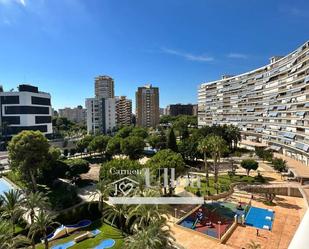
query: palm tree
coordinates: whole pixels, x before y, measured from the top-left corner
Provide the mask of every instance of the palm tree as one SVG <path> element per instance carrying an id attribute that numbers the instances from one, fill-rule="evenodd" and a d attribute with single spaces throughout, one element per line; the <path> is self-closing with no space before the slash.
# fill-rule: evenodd
<path id="1" fill-rule="evenodd" d="M 237 148 L 237 144 L 241 139 L 241 135 L 240 130 L 237 126 L 231 125 L 230 125 L 226 127 L 226 135 L 228 139 L 229 143 L 230 150 L 231 149 L 235 149 Z"/>
<path id="2" fill-rule="evenodd" d="M 128 213 L 128 206 L 124 205 L 117 205 L 119 204 L 112 206 L 110 205 L 106 207 L 104 213 L 103 212 L 103 217 L 110 221 L 112 225 L 117 225 L 123 233 L 125 228 L 127 215 Z"/>
<path id="3" fill-rule="evenodd" d="M 167 249 L 176 248 L 174 247 L 173 246 L 173 241 L 175 240 L 171 234 L 170 229 L 170 228 L 166 223 L 166 219 L 158 219 L 160 220 L 156 220 L 150 224 L 147 228 L 138 230 L 138 231 L 131 236 L 127 237 L 125 240 L 125 244 L 127 249 L 134 249 L 138 248 L 149 249 L 159 249 L 163 248 Z"/>
<path id="4" fill-rule="evenodd" d="M 226 150 L 227 152 L 227 146 L 225 141 L 222 137 L 215 135 L 211 134 L 206 137 L 206 143 L 213 160 L 214 170 L 214 181 L 216 185 L 218 181 L 218 172 L 219 174 L 218 162 L 219 162 L 222 155 Z M 218 187 L 217 189 L 217 194 L 218 192 Z"/>
<path id="5" fill-rule="evenodd" d="M 209 169 L 207 161 L 208 144 L 208 142 L 206 138 L 202 139 L 198 144 L 198 150 L 202 153 L 203 153 L 204 159 L 205 171 L 206 175 L 206 179 L 207 191 L 209 195 L 209 186 L 210 188 L 209 179 Z"/>
<path id="6" fill-rule="evenodd" d="M 247 249 L 261 249 L 261 245 L 251 240 L 250 243 L 247 244 Z"/>
<path id="7" fill-rule="evenodd" d="M 49 200 L 48 199 L 43 193 L 39 192 L 30 192 L 28 193 L 27 193 L 23 203 L 23 206 L 28 210 L 31 224 L 33 223 L 35 214 L 35 210 L 39 208 L 42 209 L 49 208 L 50 206 Z"/>
<path id="8" fill-rule="evenodd" d="M 58 222 L 54 222 L 55 216 L 50 213 L 46 212 L 48 211 L 39 210 L 39 211 L 34 217 L 34 222 L 30 225 L 29 230 L 29 235 L 28 235 L 33 241 L 34 237 L 38 234 L 40 234 L 43 236 L 44 240 L 45 249 L 48 249 L 49 247 L 47 236 L 47 234 L 48 228 L 54 225 L 59 224 Z"/>
<path id="9" fill-rule="evenodd" d="M 111 185 L 109 180 L 104 180 L 102 179 L 97 183 L 96 188 L 96 192 L 93 193 L 92 196 L 94 199 L 98 198 L 99 208 L 99 209 L 103 214 L 104 212 L 104 203 L 108 200 L 108 196 L 109 198 L 111 191 L 112 193 L 113 188 Z"/>
<path id="10" fill-rule="evenodd" d="M 7 218 L 9 219 L 11 224 L 12 230 L 12 234 L 16 233 L 15 232 L 15 225 L 20 218 L 23 214 L 24 212 L 21 206 L 23 199 L 22 195 L 20 190 L 18 190 L 12 189 L 2 195 L 0 195 L 0 197 L 2 204 L 2 208 L 3 212 L 2 213 L 2 217 Z"/>

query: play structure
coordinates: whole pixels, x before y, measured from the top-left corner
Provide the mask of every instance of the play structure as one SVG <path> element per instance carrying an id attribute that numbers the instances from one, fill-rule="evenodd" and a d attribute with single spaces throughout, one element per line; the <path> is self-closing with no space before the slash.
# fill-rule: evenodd
<path id="1" fill-rule="evenodd" d="M 50 248 L 53 249 L 66 249 L 71 247 L 75 245 L 75 244 L 90 238 L 93 238 L 98 235 L 101 231 L 97 229 L 96 230 L 90 231 L 88 231 L 80 235 L 73 240 L 62 244 L 56 245 Z"/>
<path id="2" fill-rule="evenodd" d="M 211 202 L 203 205 L 180 220 L 178 224 L 184 227 L 189 228 L 198 232 L 205 234 L 214 238 L 220 239 L 231 226 L 235 221 L 235 217 L 240 217 L 245 216 L 245 211 L 247 208 L 247 204 L 243 202 L 234 203 L 228 202 Z"/>
<path id="3" fill-rule="evenodd" d="M 52 233 L 47 236 L 48 241 L 51 241 L 60 238 L 77 230 L 83 228 L 87 227 L 92 224 L 90 220 L 83 220 L 73 225 L 62 225 L 59 227 Z M 44 240 L 45 239 L 42 239 L 42 243 Z"/>

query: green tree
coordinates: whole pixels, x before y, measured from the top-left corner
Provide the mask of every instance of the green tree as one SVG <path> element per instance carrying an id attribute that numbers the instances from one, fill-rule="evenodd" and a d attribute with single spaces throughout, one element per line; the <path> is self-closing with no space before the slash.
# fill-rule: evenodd
<path id="1" fill-rule="evenodd" d="M 80 140 L 76 143 L 76 148 L 78 152 L 83 153 L 88 147 L 93 138 L 93 136 L 91 135 L 87 135 L 85 136 Z"/>
<path id="2" fill-rule="evenodd" d="M 287 166 L 286 163 L 288 163 L 284 160 L 280 158 L 274 158 L 272 161 L 273 166 L 276 171 L 282 172 L 286 171 Z"/>
<path id="3" fill-rule="evenodd" d="M 54 220 L 56 217 L 50 213 L 42 210 L 39 210 L 38 214 L 36 214 L 34 218 L 34 222 L 30 225 L 29 230 L 29 237 L 33 240 L 36 235 L 39 234 L 42 236 L 43 236 L 44 241 L 44 245 L 45 249 L 48 249 L 49 247 L 48 239 L 47 237 L 48 233 L 48 229 L 54 225 L 58 224 L 60 223 L 54 222 Z"/>
<path id="4" fill-rule="evenodd" d="M 167 144 L 167 148 L 172 150 L 176 152 L 178 151 L 176 140 L 176 138 L 173 128 L 171 128 L 168 134 Z"/>
<path id="5" fill-rule="evenodd" d="M 228 144 L 230 149 L 234 149 L 234 151 L 237 147 L 237 143 L 241 140 L 241 136 L 240 129 L 236 126 L 232 125 L 229 125 L 224 127 L 227 139 Z"/>
<path id="6" fill-rule="evenodd" d="M 12 228 L 12 233 L 14 236 L 15 232 L 15 226 L 16 224 L 20 219 L 24 211 L 21 206 L 21 204 L 23 200 L 22 194 L 20 190 L 16 190 L 12 189 L 7 192 L 4 192 L 1 196 L 0 194 L 0 199 L 2 203 L 2 208 L 1 206 L 2 212 L 2 217 L 7 218 L 10 220 L 10 224 Z"/>
<path id="7" fill-rule="evenodd" d="M 96 198 L 96 197 L 98 198 L 99 208 L 99 209 L 101 212 L 103 214 L 105 210 L 105 202 L 108 201 L 108 198 L 111 194 L 113 190 L 113 186 L 111 185 L 111 181 L 108 179 L 100 179 L 98 183 L 96 185 L 96 193 L 95 191 L 92 195 L 92 197 Z"/>
<path id="8" fill-rule="evenodd" d="M 206 136 L 207 146 L 207 147 L 211 156 L 213 160 L 214 170 L 214 181 L 216 185 L 218 182 L 219 165 L 218 164 L 224 152 L 228 151 L 227 146 L 225 141 L 222 137 L 215 135 L 211 135 L 213 134 Z M 217 187 L 217 194 L 219 190 Z"/>
<path id="9" fill-rule="evenodd" d="M 91 151 L 98 152 L 102 154 L 105 151 L 110 138 L 109 136 L 101 135 L 97 135 L 99 136 L 95 136 L 89 144 L 88 147 L 89 151 Z"/>
<path id="10" fill-rule="evenodd" d="M 241 161 L 241 167 L 245 169 L 246 169 L 247 175 L 248 177 L 250 172 L 252 170 L 257 170 L 258 166 L 259 166 L 258 162 L 253 159 L 245 159 Z"/>
<path id="11" fill-rule="evenodd" d="M 121 149 L 122 153 L 126 155 L 131 159 L 136 159 L 140 158 L 143 153 L 145 145 L 143 138 L 135 136 L 129 136 L 121 141 Z"/>
<path id="12" fill-rule="evenodd" d="M 256 148 L 255 150 L 255 154 L 264 161 L 268 161 L 271 162 L 273 158 L 273 152 L 269 150 L 265 150 L 264 148 Z"/>
<path id="13" fill-rule="evenodd" d="M 86 173 L 90 170 L 89 162 L 83 159 L 69 159 L 71 160 L 66 160 L 65 163 L 69 166 L 68 171 L 66 174 L 67 176 L 75 182 L 78 180 L 80 175 Z"/>
<path id="14" fill-rule="evenodd" d="M 209 153 L 209 141 L 205 138 L 201 140 L 198 145 L 198 149 L 202 154 L 203 152 L 204 162 L 206 177 L 206 183 L 208 191 L 208 195 L 209 193 L 209 189 L 210 185 L 209 180 L 209 169 L 207 161 L 207 153 Z"/>
<path id="15" fill-rule="evenodd" d="M 117 132 L 115 136 L 117 137 L 124 138 L 128 137 L 131 133 L 133 129 L 133 127 L 131 126 L 125 126 L 123 127 Z"/>
<path id="16" fill-rule="evenodd" d="M 149 249 L 162 249 L 160 248 L 170 249 L 174 248 L 173 241 L 175 240 L 171 234 L 170 228 L 167 223 L 165 219 L 161 218 L 152 222 L 149 226 L 143 229 L 137 230 L 133 235 L 129 236 L 125 239 L 125 245 L 127 249 L 134 249 L 138 248 Z"/>
<path id="17" fill-rule="evenodd" d="M 144 139 L 148 137 L 148 133 L 146 129 L 141 127 L 134 127 L 131 133 L 130 132 L 130 136 L 134 136 L 139 137 Z"/>
<path id="18" fill-rule="evenodd" d="M 117 136 L 113 137 L 108 141 L 107 148 L 106 147 L 107 154 L 111 156 L 116 155 L 121 153 L 121 141 L 124 140 L 120 137 Z"/>
<path id="19" fill-rule="evenodd" d="M 117 226 L 122 232 L 123 233 L 125 232 L 127 228 L 126 225 L 126 220 L 128 212 L 128 205 L 121 205 L 117 204 L 113 206 L 107 205 L 109 206 L 107 206 L 103 215 L 104 218 L 111 222 L 112 225 L 117 225 Z"/>
<path id="20" fill-rule="evenodd" d="M 40 131 L 22 131 L 22 132 L 14 136 L 9 144 L 8 149 L 9 157 L 11 164 L 12 169 L 20 172 L 22 177 L 26 182 L 30 180 L 32 184 L 32 189 L 37 192 L 37 184 L 36 179 L 38 175 L 40 169 L 44 168 L 44 166 L 49 155 L 49 148 L 50 146 L 47 140 L 44 136 Z"/>
<path id="21" fill-rule="evenodd" d="M 31 225 L 34 221 L 35 211 L 38 209 L 45 209 L 50 208 L 50 206 L 49 199 L 41 192 L 28 192 L 30 193 L 26 193 L 24 200 L 23 205 L 26 209 L 29 214 L 30 219 L 30 223 Z"/>
<path id="22" fill-rule="evenodd" d="M 181 155 L 181 154 L 175 152 L 169 149 L 163 149 L 165 150 L 161 150 L 148 160 L 146 164 L 150 169 L 158 174 L 160 170 L 161 170 L 165 168 L 174 168 L 176 176 L 179 176 L 184 170 L 185 164 Z M 174 187 L 169 187 L 169 191 L 171 195 L 174 190 Z M 165 195 L 167 191 L 167 187 L 164 187 L 164 193 Z"/>
<path id="23" fill-rule="evenodd" d="M 30 244 L 27 238 L 21 235 L 15 236 L 11 233 L 11 227 L 10 223 L 6 220 L 4 220 L 0 219 L 0 249 L 7 249 L 26 248 Z"/>
<path id="24" fill-rule="evenodd" d="M 166 137 L 164 133 L 160 133 L 158 134 L 153 134 L 149 136 L 147 140 L 151 147 L 158 150 L 163 149 L 167 148 L 166 147 Z"/>

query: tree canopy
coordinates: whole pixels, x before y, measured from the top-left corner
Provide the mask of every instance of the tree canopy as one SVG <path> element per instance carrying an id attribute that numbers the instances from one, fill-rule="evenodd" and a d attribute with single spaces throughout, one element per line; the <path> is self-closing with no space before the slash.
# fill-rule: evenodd
<path id="1" fill-rule="evenodd" d="M 250 172 L 252 170 L 257 170 L 258 166 L 259 166 L 257 161 L 256 161 L 253 159 L 245 159 L 241 161 L 241 167 L 245 168 L 248 176 Z"/>
<path id="2" fill-rule="evenodd" d="M 23 178 L 28 182 L 30 181 L 32 184 L 33 191 L 37 191 L 37 186 L 36 179 L 40 170 L 45 167 L 46 160 L 48 159 L 50 146 L 47 139 L 45 137 L 40 131 L 22 131 L 22 132 L 14 136 L 10 142 L 8 148 L 9 157 L 11 164 L 12 170 L 18 170 Z"/>

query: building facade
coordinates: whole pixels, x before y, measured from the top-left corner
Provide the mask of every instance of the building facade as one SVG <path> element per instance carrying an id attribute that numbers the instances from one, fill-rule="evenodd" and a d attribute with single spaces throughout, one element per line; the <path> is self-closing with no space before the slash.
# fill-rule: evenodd
<path id="1" fill-rule="evenodd" d="M 24 130 L 38 130 L 42 132 L 46 137 L 52 137 L 52 118 L 51 97 L 49 93 L 39 92 L 37 87 L 29 85 L 19 85 L 18 91 L 0 92 L 0 110 L 1 112 L 0 119 L 2 134 L 4 136 L 10 137 Z"/>
<path id="2" fill-rule="evenodd" d="M 87 128 L 88 133 L 99 134 L 103 133 L 104 134 L 108 134 L 113 132 L 116 126 L 116 100 L 114 94 L 114 81 L 111 77 L 107 76 L 99 76 L 95 78 L 95 97 L 86 99 L 86 103 L 85 104 L 87 112 L 86 116 L 86 120 Z"/>
<path id="3" fill-rule="evenodd" d="M 166 109 L 167 109 L 167 115 L 173 116 L 184 115 L 195 115 L 197 105 L 189 104 L 171 104 L 173 105 L 168 105 Z"/>
<path id="4" fill-rule="evenodd" d="M 309 42 L 306 43 L 285 57 L 271 57 L 270 64 L 246 73 L 240 75 L 224 77 L 220 80 L 204 83 L 200 85 L 198 92 L 198 122 L 199 126 L 218 124 L 232 124 L 241 128 L 242 136 L 243 140 L 264 145 L 270 149 L 295 159 L 309 166 Z"/>
<path id="5" fill-rule="evenodd" d="M 116 97 L 116 122 L 117 126 L 130 125 L 132 124 L 132 100 L 126 98 L 126 96 L 118 96 L 120 97 Z"/>
<path id="6" fill-rule="evenodd" d="M 104 75 L 106 76 L 97 76 L 95 79 L 95 96 L 98 98 L 113 98 L 115 97 L 114 90 L 114 81 L 112 77 Z"/>
<path id="7" fill-rule="evenodd" d="M 136 122 L 137 126 L 146 127 L 156 127 L 159 123 L 160 116 L 159 109 L 159 88 L 157 87 L 152 87 L 152 85 L 147 85 L 143 87 L 139 87 L 136 93 Z"/>
<path id="8" fill-rule="evenodd" d="M 75 108 L 69 108 L 59 109 L 58 112 L 60 117 L 64 117 L 73 122 L 79 123 L 81 124 L 86 123 L 86 108 L 85 110 L 82 106 L 78 106 Z"/>

